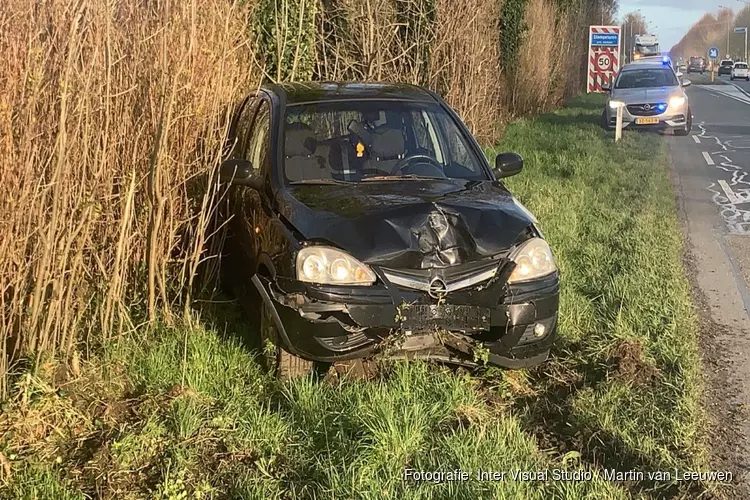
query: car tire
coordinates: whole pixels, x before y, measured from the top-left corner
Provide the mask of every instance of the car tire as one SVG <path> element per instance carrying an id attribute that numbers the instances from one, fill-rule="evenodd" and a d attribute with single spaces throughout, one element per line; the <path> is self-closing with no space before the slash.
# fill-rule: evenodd
<path id="1" fill-rule="evenodd" d="M 260 337 L 260 346 L 264 365 L 271 375 L 281 381 L 303 378 L 313 373 L 314 363 L 290 353 L 283 348 L 281 338 L 277 329 L 270 306 L 263 300 L 261 306 Z"/>
<path id="2" fill-rule="evenodd" d="M 606 110 L 602 112 L 602 113 L 600 121 L 600 124 L 603 129 L 607 131 L 611 131 L 615 129 L 608 124 Z"/>
<path id="3" fill-rule="evenodd" d="M 687 114 L 687 121 L 685 127 L 681 129 L 676 129 L 673 133 L 677 136 L 686 136 L 690 134 L 692 127 L 692 113 L 690 109 L 688 109 Z"/>

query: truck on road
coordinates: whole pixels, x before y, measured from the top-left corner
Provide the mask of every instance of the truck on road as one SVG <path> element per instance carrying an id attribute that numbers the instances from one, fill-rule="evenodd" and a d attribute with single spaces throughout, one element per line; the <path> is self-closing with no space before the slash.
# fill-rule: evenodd
<path id="1" fill-rule="evenodd" d="M 656 56 L 660 55 L 660 48 L 658 38 L 656 35 L 646 34 L 639 34 L 634 35 L 633 44 L 633 51 L 631 60 L 635 61 L 643 57 Z"/>

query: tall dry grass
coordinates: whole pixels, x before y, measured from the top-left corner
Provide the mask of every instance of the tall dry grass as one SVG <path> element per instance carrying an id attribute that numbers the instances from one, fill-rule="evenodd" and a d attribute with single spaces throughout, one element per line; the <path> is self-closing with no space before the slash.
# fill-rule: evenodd
<path id="1" fill-rule="evenodd" d="M 258 84 L 260 71 L 254 70 L 252 48 L 247 37 L 249 7 L 224 0 L 133 2 L 72 0 L 5 0 L 0 7 L 0 153 L 0 336 L 0 391 L 5 393 L 11 353 L 70 354 L 78 341 L 105 340 L 134 329 L 136 318 L 154 319 L 160 310 L 168 314 L 176 300 L 187 303 L 198 265 L 206 254 L 205 241 L 216 194 L 212 174 L 227 120 L 226 104 Z"/>
<path id="2" fill-rule="evenodd" d="M 429 63 L 429 85 L 440 93 L 459 113 L 466 124 L 482 143 L 488 143 L 496 137 L 496 127 L 503 116 L 502 96 L 506 88 L 504 76 L 501 70 L 498 39 L 498 20 L 502 1 L 489 2 L 482 0 L 466 0 L 459 2 L 452 0 L 436 0 L 435 38 Z"/>

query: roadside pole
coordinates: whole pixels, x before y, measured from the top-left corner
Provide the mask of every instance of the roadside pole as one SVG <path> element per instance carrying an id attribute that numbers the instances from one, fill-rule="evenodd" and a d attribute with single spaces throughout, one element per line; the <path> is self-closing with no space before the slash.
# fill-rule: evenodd
<path id="1" fill-rule="evenodd" d="M 733 32 L 740 34 L 744 34 L 745 36 L 744 58 L 744 62 L 748 62 L 748 27 L 735 27 Z"/>
<path id="2" fill-rule="evenodd" d="M 615 138 L 615 142 L 619 142 L 622 137 L 623 113 L 623 108 L 624 104 L 620 103 L 617 107 L 616 121 Z"/>
<path id="3" fill-rule="evenodd" d="M 719 55 L 719 51 L 717 47 L 713 46 L 709 50 L 707 55 L 711 62 L 711 82 L 713 83 L 715 79 L 716 63 L 715 65 L 717 59 Z"/>

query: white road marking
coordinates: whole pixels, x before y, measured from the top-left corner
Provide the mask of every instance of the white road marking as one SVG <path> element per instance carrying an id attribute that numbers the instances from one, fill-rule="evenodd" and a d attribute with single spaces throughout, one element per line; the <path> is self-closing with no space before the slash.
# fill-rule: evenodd
<path id="1" fill-rule="evenodd" d="M 705 160 L 708 165 L 713 165 L 715 164 L 711 157 L 709 153 L 704 151 L 702 154 Z"/>
<path id="2" fill-rule="evenodd" d="M 692 137 L 695 143 L 699 144 L 701 143 L 699 137 L 697 135 L 693 135 Z"/>
<path id="3" fill-rule="evenodd" d="M 750 99 L 746 95 L 739 92 L 732 86 L 732 90 L 725 88 L 730 86 L 723 86 L 715 85 L 711 86 L 706 85 L 698 87 L 702 89 L 708 92 L 714 97 L 724 97 L 732 99 L 750 106 Z M 735 92 L 730 91 L 734 90 Z"/>
<path id="4" fill-rule="evenodd" d="M 722 180 L 718 180 L 719 184 L 722 188 L 730 202 L 735 205 L 737 204 L 746 203 L 750 200 L 744 200 L 738 196 L 734 192 L 726 181 Z"/>

